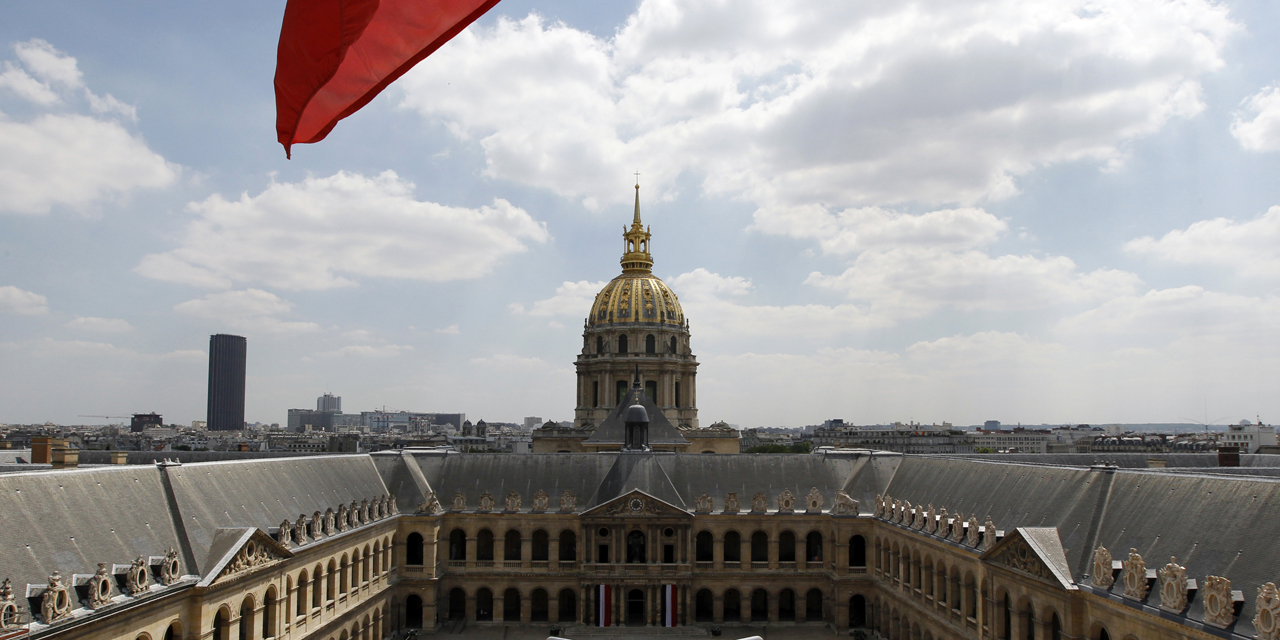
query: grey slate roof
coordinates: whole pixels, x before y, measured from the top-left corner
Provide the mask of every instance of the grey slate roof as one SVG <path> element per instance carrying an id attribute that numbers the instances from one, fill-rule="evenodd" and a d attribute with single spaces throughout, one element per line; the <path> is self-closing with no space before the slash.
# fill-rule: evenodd
<path id="1" fill-rule="evenodd" d="M 624 400 L 614 407 L 585 441 L 586 443 L 615 444 L 621 445 L 625 440 L 625 424 L 624 415 L 626 410 L 635 403 L 644 406 L 649 417 L 648 438 L 650 444 L 689 444 L 678 428 L 671 423 L 657 406 L 642 389 L 633 386 L 628 392 Z"/>

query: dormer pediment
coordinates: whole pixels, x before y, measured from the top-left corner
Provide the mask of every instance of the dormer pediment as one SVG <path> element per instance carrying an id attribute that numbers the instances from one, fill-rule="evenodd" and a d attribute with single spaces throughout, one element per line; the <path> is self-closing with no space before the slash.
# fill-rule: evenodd
<path id="1" fill-rule="evenodd" d="M 291 558 L 294 554 L 265 532 L 255 527 L 248 528 L 220 528 L 215 533 L 206 565 L 210 569 L 196 586 L 205 587 L 220 582 L 235 579 L 244 574 L 252 573 Z"/>
<path id="2" fill-rule="evenodd" d="M 1069 566 L 1056 528 L 1048 527 L 1019 527 L 999 541 L 990 549 L 981 555 L 985 562 L 1050 582 L 1069 590 L 1078 589 L 1070 575 Z"/>
<path id="3" fill-rule="evenodd" d="M 634 490 L 582 513 L 584 517 L 596 516 L 613 517 L 646 517 L 665 516 L 692 517 L 690 513 L 644 492 L 639 490 Z"/>

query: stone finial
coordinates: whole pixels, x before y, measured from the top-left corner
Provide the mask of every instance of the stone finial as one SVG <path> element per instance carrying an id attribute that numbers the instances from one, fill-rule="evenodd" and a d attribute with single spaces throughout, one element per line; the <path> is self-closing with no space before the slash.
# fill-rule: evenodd
<path id="1" fill-rule="evenodd" d="M 766 513 L 768 509 L 768 499 L 763 492 L 757 492 L 752 499 L 752 506 L 751 513 Z"/>
<path id="2" fill-rule="evenodd" d="M 708 493 L 704 492 L 695 499 L 695 511 L 698 513 L 710 513 L 713 509 L 713 500 Z"/>
<path id="3" fill-rule="evenodd" d="M 909 527 L 914 516 L 913 506 L 908 500 L 902 501 L 897 522 Z"/>
<path id="4" fill-rule="evenodd" d="M 1160 569 L 1158 573 L 1161 600 L 1160 607 L 1165 610 L 1174 613 L 1180 613 L 1186 608 L 1188 592 L 1187 587 L 1186 569 L 1176 563 L 1176 557 L 1171 557 L 1169 563 Z"/>
<path id="5" fill-rule="evenodd" d="M 1225 629 L 1235 622 L 1234 601 L 1231 588 L 1231 581 L 1224 577 L 1211 575 L 1206 577 L 1202 590 L 1204 606 L 1204 622 L 1218 628 Z"/>
<path id="6" fill-rule="evenodd" d="M 466 499 L 465 495 L 458 491 L 452 499 L 451 505 L 452 511 L 464 511 L 466 508 Z"/>
<path id="7" fill-rule="evenodd" d="M 560 510 L 563 512 L 573 512 L 576 508 L 576 495 L 571 491 L 565 489 L 560 498 Z"/>
<path id="8" fill-rule="evenodd" d="M 854 500 L 847 492 L 841 491 L 837 491 L 834 505 L 832 511 L 833 515 L 851 515 L 856 516 L 859 512 L 859 506 L 858 501 Z"/>
<path id="9" fill-rule="evenodd" d="M 932 505 L 929 506 L 927 510 L 924 505 L 918 505 L 916 509 L 915 520 L 912 528 L 923 531 L 927 526 L 929 513 L 932 509 Z"/>
<path id="10" fill-rule="evenodd" d="M 160 580 L 161 584 L 166 586 L 176 583 L 181 577 L 181 567 L 177 550 L 170 547 L 166 552 L 160 566 Z"/>
<path id="11" fill-rule="evenodd" d="M 318 511 L 313 513 L 310 521 L 311 529 L 311 537 L 315 540 L 319 540 L 324 537 L 323 526 L 324 526 L 323 515 Z"/>
<path id="12" fill-rule="evenodd" d="M 977 547 L 979 540 L 979 524 L 975 516 L 971 515 L 968 521 L 968 529 L 965 543 L 971 547 Z"/>
<path id="13" fill-rule="evenodd" d="M 984 534 L 982 544 L 982 550 L 985 551 L 993 547 L 996 542 L 997 531 L 990 514 L 986 518 L 984 525 Z"/>
<path id="14" fill-rule="evenodd" d="M 369 501 L 369 518 L 370 522 L 379 520 L 383 517 L 382 504 L 382 496 L 378 496 Z"/>
<path id="15" fill-rule="evenodd" d="M 939 512 L 937 524 L 935 532 L 937 536 L 944 539 L 948 538 L 950 531 L 949 515 L 946 508 L 941 508 Z"/>
<path id="16" fill-rule="evenodd" d="M 932 503 L 929 503 L 925 513 L 925 520 L 923 530 L 926 533 L 934 533 L 937 529 L 937 513 Z"/>
<path id="17" fill-rule="evenodd" d="M 132 563 L 126 576 L 126 590 L 129 595 L 135 596 L 147 590 L 149 582 L 148 568 L 145 560 L 140 555 Z"/>
<path id="18" fill-rule="evenodd" d="M 533 495 L 532 511 L 536 513 L 544 513 L 549 507 L 549 495 L 544 491 L 540 489 Z"/>
<path id="19" fill-rule="evenodd" d="M 951 540 L 958 543 L 962 542 L 965 538 L 964 519 L 962 512 L 958 511 L 953 518 L 951 526 Z"/>
<path id="20" fill-rule="evenodd" d="M 511 512 L 518 512 L 522 506 L 522 500 L 520 494 L 513 490 L 506 496 L 505 501 L 506 511 Z"/>
<path id="21" fill-rule="evenodd" d="M 789 514 L 794 512 L 795 498 L 788 489 L 784 489 L 782 493 L 778 496 L 777 503 L 779 513 Z"/>
<path id="22" fill-rule="evenodd" d="M 357 501 L 353 500 L 350 505 L 348 511 L 351 528 L 356 528 L 365 523 L 361 518 L 360 509 L 360 505 Z"/>
<path id="23" fill-rule="evenodd" d="M 111 580 L 106 563 L 99 563 L 98 568 L 94 575 L 90 578 L 88 585 L 89 607 L 96 609 L 101 608 L 110 602 L 111 598 Z"/>
<path id="24" fill-rule="evenodd" d="M 1144 600 L 1148 594 L 1149 587 L 1146 575 L 1146 563 L 1136 549 L 1131 548 L 1127 558 L 1123 563 L 1123 572 L 1122 577 L 1124 584 L 1124 596 L 1136 600 Z"/>
<path id="25" fill-rule="evenodd" d="M 873 517 L 878 519 L 883 517 L 885 508 L 884 501 L 884 496 L 878 494 L 875 499 L 875 509 Z"/>
<path id="26" fill-rule="evenodd" d="M 361 524 L 366 524 L 372 522 L 371 514 L 369 510 L 369 500 L 365 499 L 360 502 L 359 509 L 359 518 Z"/>
<path id="27" fill-rule="evenodd" d="M 806 513 L 814 514 L 822 512 L 822 508 L 825 500 L 821 493 L 817 487 L 812 487 L 806 498 Z"/>
<path id="28" fill-rule="evenodd" d="M 304 514 L 300 514 L 293 528 L 294 538 L 294 543 L 300 546 L 306 545 L 308 541 L 307 530 L 307 518 Z"/>
<path id="29" fill-rule="evenodd" d="M 1255 605 L 1256 614 L 1252 621 L 1257 635 L 1258 640 L 1280 640 L 1280 593 L 1274 583 L 1269 582 L 1258 588 L 1258 593 Z"/>
<path id="30" fill-rule="evenodd" d="M 347 506 L 344 504 L 340 504 L 336 516 L 336 527 L 339 532 L 346 531 L 350 527 L 349 522 L 349 518 Z"/>
<path id="31" fill-rule="evenodd" d="M 723 513 L 738 513 L 740 509 L 740 505 L 738 495 L 736 492 L 726 492 L 725 504 Z"/>
<path id="32" fill-rule="evenodd" d="M 49 582 L 41 599 L 41 609 L 45 624 L 51 624 L 56 621 L 66 617 L 71 613 L 73 607 L 72 600 L 68 587 L 64 583 L 60 572 L 54 571 L 50 577 Z"/>
<path id="33" fill-rule="evenodd" d="M 492 510 L 495 503 L 493 496 L 488 491 L 481 493 L 479 500 L 478 511 L 483 512 L 488 512 Z"/>
<path id="34" fill-rule="evenodd" d="M 332 508 L 327 508 L 323 516 L 323 531 L 325 535 L 331 536 L 337 533 L 336 524 L 336 517 Z"/>
<path id="35" fill-rule="evenodd" d="M 286 519 L 280 525 L 276 537 L 277 542 L 286 548 L 290 548 L 292 545 L 293 534 L 292 536 L 292 525 L 290 521 Z"/>
<path id="36" fill-rule="evenodd" d="M 1099 546 L 1094 552 L 1092 562 L 1092 582 L 1093 586 L 1104 589 L 1108 589 L 1115 583 L 1114 574 L 1112 568 L 1113 558 L 1111 554 L 1105 547 Z"/>

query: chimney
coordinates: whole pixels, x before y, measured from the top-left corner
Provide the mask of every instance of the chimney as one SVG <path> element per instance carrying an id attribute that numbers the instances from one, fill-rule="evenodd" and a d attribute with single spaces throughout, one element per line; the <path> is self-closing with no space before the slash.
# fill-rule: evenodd
<path id="1" fill-rule="evenodd" d="M 1240 453 L 1238 447 L 1218 447 L 1218 467 L 1240 467 Z"/>
<path id="2" fill-rule="evenodd" d="M 52 465 L 54 469 L 66 469 L 78 467 L 78 449 L 62 446 L 52 448 Z"/>
<path id="3" fill-rule="evenodd" d="M 40 436 L 32 438 L 32 462 L 38 464 L 49 464 L 53 463 L 52 454 L 54 448 L 67 446 L 67 442 L 62 439 L 45 436 Z"/>
<path id="4" fill-rule="evenodd" d="M 110 454 L 110 463 L 114 465 L 123 465 L 127 464 L 128 453 L 124 451 L 112 451 Z"/>

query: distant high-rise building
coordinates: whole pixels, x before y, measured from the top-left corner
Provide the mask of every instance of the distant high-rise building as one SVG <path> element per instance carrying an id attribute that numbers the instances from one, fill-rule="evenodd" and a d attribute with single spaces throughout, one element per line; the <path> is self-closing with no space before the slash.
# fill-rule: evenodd
<path id="1" fill-rule="evenodd" d="M 238 431 L 244 429 L 244 410 L 247 342 L 244 337 L 224 334 L 217 334 L 210 337 L 207 409 L 207 429 L 211 431 Z"/>
<path id="2" fill-rule="evenodd" d="M 146 414 L 132 414 L 131 427 L 130 431 L 134 433 L 142 432 L 146 427 L 163 427 L 163 421 L 161 415 L 156 413 L 150 413 Z"/>
<path id="3" fill-rule="evenodd" d="M 316 411 L 323 412 L 341 412 L 341 397 L 327 393 L 317 399 Z"/>

